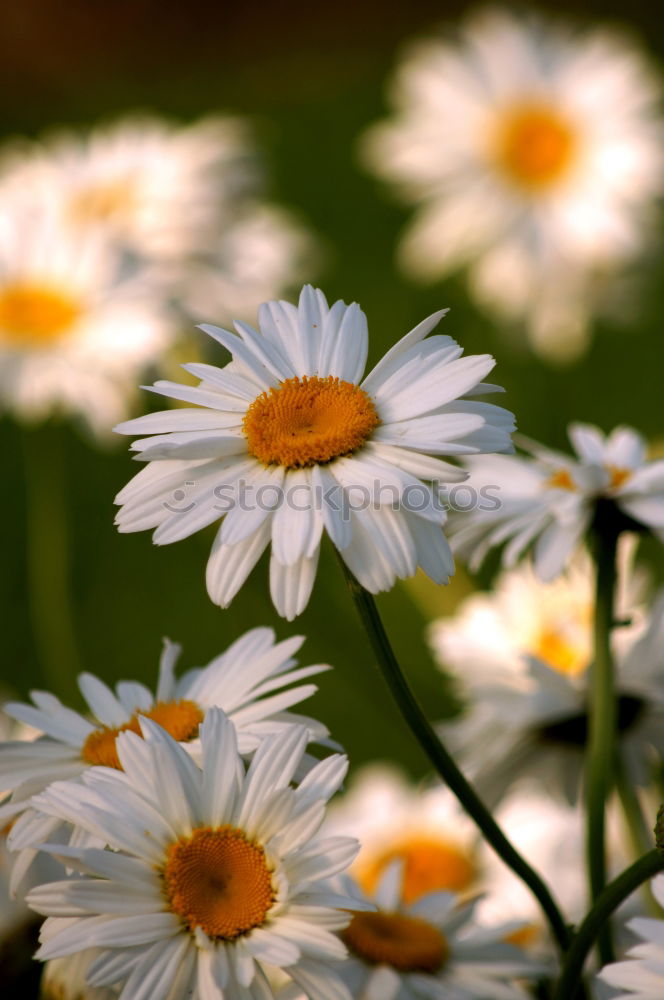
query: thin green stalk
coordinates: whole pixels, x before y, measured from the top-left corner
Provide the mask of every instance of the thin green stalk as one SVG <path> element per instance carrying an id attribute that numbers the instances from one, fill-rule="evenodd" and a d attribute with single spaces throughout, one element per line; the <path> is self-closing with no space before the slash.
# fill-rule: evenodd
<path id="1" fill-rule="evenodd" d="M 616 727 L 617 715 L 614 685 L 614 667 L 611 646 L 611 636 L 614 620 L 614 597 L 616 582 L 616 553 L 618 533 L 610 517 L 603 516 L 603 508 L 598 508 L 594 529 L 596 572 L 594 637 L 594 658 L 590 670 L 589 721 L 589 736 L 586 758 L 586 804 L 587 814 L 586 851 L 591 897 L 594 903 L 606 885 L 606 835 L 605 831 L 606 803 L 612 786 L 612 772 L 616 754 Z M 613 960 L 613 949 L 609 924 L 599 933 L 598 946 L 601 960 L 604 965 Z"/>
<path id="2" fill-rule="evenodd" d="M 554 1000 L 569 1000 L 583 973 L 583 968 L 587 957 L 602 929 L 618 906 L 626 899 L 643 883 L 664 869 L 664 853 L 654 848 L 624 871 L 604 889 L 581 924 L 573 939 L 564 961 L 562 972 L 554 996 Z"/>
<path id="3" fill-rule="evenodd" d="M 61 693 L 67 693 L 73 689 L 78 663 L 70 596 L 70 564 L 64 469 L 64 453 L 61 428 L 27 429 L 24 434 L 24 457 L 26 500 L 26 555 L 30 610 L 35 640 L 44 682 L 51 688 Z"/>
<path id="4" fill-rule="evenodd" d="M 440 776 L 478 826 L 496 853 L 529 888 L 542 908 L 554 939 L 563 952 L 570 941 L 568 929 L 548 888 L 536 872 L 515 849 L 448 753 L 425 716 L 400 668 L 378 613 L 373 597 L 363 588 L 340 559 L 351 595 L 367 633 L 382 673 L 402 715 L 420 746 Z"/>

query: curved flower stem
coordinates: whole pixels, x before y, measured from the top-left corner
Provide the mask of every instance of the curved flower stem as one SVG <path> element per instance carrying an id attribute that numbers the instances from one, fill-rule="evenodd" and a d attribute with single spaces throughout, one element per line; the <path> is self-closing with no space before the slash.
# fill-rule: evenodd
<path id="1" fill-rule="evenodd" d="M 605 813 L 607 799 L 611 791 L 612 773 L 616 751 L 616 723 L 617 719 L 611 637 L 614 620 L 614 598 L 616 583 L 616 552 L 619 533 L 612 518 L 598 505 L 594 526 L 596 573 L 594 634 L 594 658 L 590 670 L 589 714 L 589 735 L 586 758 L 586 801 L 587 817 L 586 846 L 587 862 L 592 902 L 596 900 L 606 885 Z M 602 965 L 613 960 L 613 949 L 609 924 L 599 932 L 598 946 Z"/>
<path id="2" fill-rule="evenodd" d="M 68 693 L 77 672 L 78 658 L 73 626 L 70 596 L 69 545 L 67 534 L 67 514 L 63 475 L 64 463 L 61 428 L 37 428 L 24 431 L 24 454 L 27 534 L 26 541 L 26 557 L 31 618 L 44 681 L 55 691 Z"/>
<path id="3" fill-rule="evenodd" d="M 409 728 L 436 771 L 475 822 L 488 842 L 503 861 L 529 888 L 539 903 L 545 915 L 554 939 L 562 952 L 568 946 L 569 931 L 549 890 L 538 874 L 515 849 L 457 766 L 427 720 L 398 663 L 382 623 L 372 595 L 362 587 L 341 559 L 348 586 L 386 682 Z"/>
<path id="4" fill-rule="evenodd" d="M 664 853 L 655 848 L 639 859 L 623 872 L 604 889 L 574 935 L 572 942 L 564 962 L 563 968 L 553 1000 L 569 1000 L 582 974 L 585 961 L 598 935 L 606 924 L 611 915 L 624 900 L 643 883 L 664 869 Z"/>

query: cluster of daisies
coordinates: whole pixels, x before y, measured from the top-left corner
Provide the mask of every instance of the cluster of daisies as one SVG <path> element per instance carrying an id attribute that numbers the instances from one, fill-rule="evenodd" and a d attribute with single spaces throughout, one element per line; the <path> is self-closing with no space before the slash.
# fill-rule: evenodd
<path id="1" fill-rule="evenodd" d="M 348 763 L 320 721 L 290 711 L 316 690 L 310 679 L 327 667 L 296 665 L 301 636 L 277 643 L 270 628 L 254 628 L 205 667 L 176 674 L 179 647 L 166 641 L 154 687 L 125 680 L 112 689 L 90 672 L 78 677 L 86 712 L 75 712 L 46 691 L 33 691 L 31 704 L 12 702 L 4 710 L 25 731 L 0 745 L 0 819 L 5 825 L 8 893 L 39 915 L 44 1000 L 450 1000 L 523 1000 L 557 972 L 553 950 L 534 902 L 495 859 L 444 787 L 415 790 L 389 772 L 370 771 L 327 809 L 344 780 Z M 574 459 L 527 442 L 526 454 L 514 454 L 512 413 L 484 398 L 500 388 L 484 380 L 495 364 L 490 356 L 467 356 L 452 337 L 435 331 L 445 311 L 429 316 L 397 342 L 366 376 L 368 321 L 357 304 L 329 303 L 321 291 L 305 285 L 298 304 L 271 300 L 260 306 L 257 329 L 237 320 L 233 330 L 203 327 L 232 356 L 227 365 L 185 364 L 198 385 L 157 381 L 154 392 L 188 404 L 148 414 L 118 426 L 120 433 L 147 434 L 132 445 L 142 469 L 118 497 L 121 531 L 153 530 L 156 544 L 173 542 L 220 521 L 207 569 L 209 596 L 227 606 L 269 545 L 271 593 L 279 615 L 290 620 L 308 603 L 325 534 L 358 585 L 375 594 L 422 570 L 440 584 L 454 571 L 452 548 L 477 565 L 492 546 L 504 544 L 507 565 L 533 551 L 533 561 L 498 581 L 493 595 L 472 597 L 454 620 L 432 625 L 431 639 L 445 669 L 458 668 L 468 707 L 458 722 L 441 727 L 514 842 L 553 883 L 571 921 L 585 912 L 578 794 L 585 738 L 593 604 L 591 563 L 579 542 L 601 522 L 619 534 L 664 532 L 664 461 L 647 461 L 644 443 L 633 429 L 619 428 L 606 438 L 594 427 L 573 426 Z M 646 581 L 632 572 L 629 552 L 621 553 L 622 586 L 614 644 L 619 673 L 617 788 L 630 816 L 647 805 L 664 746 L 664 602 L 645 610 Z M 662 923 L 643 916 L 633 900 L 622 917 L 651 944 L 600 973 L 607 982 L 638 984 L 657 972 Z M 610 867 L 619 872 L 634 852 L 612 802 L 609 827 Z M 455 510 L 449 492 L 462 483 L 480 499 L 489 485 L 498 503 Z"/>
<path id="2" fill-rule="evenodd" d="M 77 414 L 101 439 L 129 410 L 140 374 L 161 362 L 183 327 L 184 317 L 252 315 L 259 302 L 292 283 L 312 249 L 311 240 L 294 217 L 265 201 L 259 158 L 247 126 L 240 119 L 216 116 L 185 126 L 144 115 L 117 120 L 87 132 L 53 131 L 36 140 L 10 139 L 0 148 L 0 409 L 32 422 L 60 412 Z"/>

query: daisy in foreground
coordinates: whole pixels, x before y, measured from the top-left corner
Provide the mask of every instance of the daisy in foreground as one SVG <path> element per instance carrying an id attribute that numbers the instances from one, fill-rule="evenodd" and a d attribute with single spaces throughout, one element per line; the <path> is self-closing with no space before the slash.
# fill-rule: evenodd
<path id="1" fill-rule="evenodd" d="M 649 529 L 664 541 L 664 460 L 646 461 L 646 441 L 635 430 L 621 425 L 605 436 L 597 427 L 573 422 L 567 431 L 576 455 L 571 457 L 526 440 L 523 445 L 529 456 L 495 456 L 465 461 L 470 475 L 465 485 L 477 491 L 490 488 L 499 500 L 494 509 L 474 510 L 462 516 L 455 514 L 450 520 L 450 538 L 455 554 L 469 561 L 470 569 L 476 570 L 491 548 L 507 542 L 503 555 L 503 566 L 512 567 L 530 544 L 534 542 L 534 563 L 537 574 L 544 581 L 551 581 L 561 572 L 592 523 L 597 507 L 601 504 L 606 512 L 610 504 L 624 519 L 623 528 Z"/>
<path id="2" fill-rule="evenodd" d="M 629 40 L 603 30 L 576 37 L 569 29 L 491 7 L 471 14 L 457 38 L 431 39 L 412 46 L 399 69 L 391 91 L 396 117 L 371 129 L 363 141 L 363 156 L 369 167 L 396 186 L 420 210 L 401 244 L 401 264 L 415 277 L 427 282 L 467 264 L 474 294 L 491 312 L 527 322 L 534 347 L 547 357 L 570 358 L 586 346 L 588 321 L 616 268 L 633 259 L 643 247 L 656 196 L 662 191 L 662 124 L 657 115 L 660 85 L 644 57 Z"/>
<path id="3" fill-rule="evenodd" d="M 326 738 L 328 730 L 315 720 L 290 713 L 287 709 L 315 693 L 316 685 L 296 683 L 329 668 L 321 664 L 298 668 L 293 655 L 305 640 L 300 635 L 276 644 L 273 630 L 259 627 L 246 633 L 204 668 L 189 670 L 176 680 L 174 670 L 180 647 L 166 640 L 160 664 L 155 694 L 140 682 L 118 682 L 115 693 L 93 674 L 80 674 L 78 684 L 89 711 L 85 716 L 66 707 L 51 693 L 32 691 L 33 705 L 12 702 L 4 706 L 7 714 L 30 725 L 44 737 L 32 742 L 19 741 L 0 743 L 0 792 L 12 791 L 10 799 L 0 807 L 0 822 L 14 820 L 11 837 L 12 850 L 21 851 L 13 869 L 12 886 L 14 890 L 34 857 L 34 845 L 51 835 L 55 825 L 30 809 L 30 797 L 56 780 L 77 777 L 95 764 L 117 769 L 121 766 L 116 747 L 117 736 L 123 731 L 141 732 L 140 719 L 145 717 L 158 723 L 198 762 L 201 756 L 200 727 L 211 707 L 221 707 L 236 727 L 240 753 L 250 755 L 265 737 L 280 732 L 295 722 L 304 723 L 310 740 Z"/>
<path id="4" fill-rule="evenodd" d="M 641 942 L 629 949 L 626 960 L 605 966 L 598 975 L 601 980 L 620 992 L 611 993 L 614 1000 L 657 1000 L 664 995 L 664 920 L 645 917 L 635 917 L 627 923 L 627 928 L 640 938 Z M 664 875 L 658 875 L 651 882 L 652 892 L 660 907 L 664 907 Z"/>
<path id="5" fill-rule="evenodd" d="M 410 905 L 404 904 L 401 883 L 402 870 L 399 862 L 394 862 L 385 871 L 372 898 L 365 897 L 367 903 L 376 903 L 376 912 L 358 911 L 341 935 L 350 955 L 338 969 L 352 996 L 359 1000 L 526 1000 L 532 993 L 512 980 L 531 978 L 544 970 L 518 948 L 506 942 L 505 938 L 513 929 L 513 925 L 482 928 L 473 925 L 474 903 L 463 904 L 453 892 L 431 892 Z"/>
<path id="6" fill-rule="evenodd" d="M 79 827 L 110 845 L 111 850 L 53 847 L 52 851 L 82 876 L 40 886 L 28 894 L 29 905 L 45 916 L 38 959 L 58 958 L 94 947 L 101 951 L 86 973 L 89 985 L 121 987 L 120 1000 L 163 1000 L 192 996 L 204 1000 L 266 1000 L 272 996 L 262 965 L 282 969 L 313 1000 L 334 996 L 350 1000 L 327 963 L 345 957 L 345 948 L 334 932 L 348 924 L 348 911 L 363 904 L 328 887 L 326 880 L 347 867 L 359 846 L 352 838 L 317 839 L 327 800 L 338 788 L 348 768 L 346 758 L 336 754 L 317 765 L 297 787 L 290 786 L 309 739 L 306 728 L 295 726 L 262 742 L 247 772 L 237 750 L 234 727 L 219 710 L 211 709 L 201 728 L 201 769 L 163 729 L 149 719 L 140 720 L 144 739 L 128 731 L 119 736 L 117 746 L 123 771 L 93 768 L 78 782 L 56 783 L 35 799 L 35 807 Z"/>
<path id="7" fill-rule="evenodd" d="M 436 622 L 430 632 L 433 651 L 445 669 L 453 669 L 467 699 L 467 711 L 459 718 L 441 725 L 441 732 L 486 798 L 496 802 L 518 776 L 536 773 L 542 787 L 564 794 L 572 802 L 577 797 L 582 771 L 588 723 L 587 713 L 589 670 L 592 653 L 592 586 L 589 565 L 576 563 L 576 572 L 545 586 L 528 570 L 513 571 L 499 579 L 494 594 L 472 596 L 459 610 L 458 618 Z M 617 722 L 621 769 L 629 782 L 644 785 L 651 776 L 651 769 L 664 751 L 664 594 L 660 594 L 647 617 L 636 612 L 633 623 L 613 630 L 612 643 L 616 662 Z M 517 613 L 517 598 L 523 615 Z"/>
<path id="8" fill-rule="evenodd" d="M 411 577 L 419 566 L 438 583 L 447 582 L 454 565 L 441 527 L 447 516 L 432 483 L 459 482 L 467 474 L 439 457 L 512 450 L 513 417 L 507 410 L 471 397 L 496 390 L 482 381 L 496 363 L 489 355 L 461 357 L 462 349 L 449 335 L 426 338 L 445 313 L 436 312 L 400 340 L 362 381 L 368 348 L 367 319 L 357 305 L 338 301 L 330 308 L 322 292 L 305 285 L 297 307 L 287 302 L 267 302 L 259 310 L 260 332 L 236 321 L 237 335 L 214 326 L 201 327 L 232 354 L 233 361 L 223 369 L 201 363 L 183 366 L 201 382 L 196 386 L 158 381 L 152 391 L 196 405 L 190 408 L 161 411 L 121 424 L 116 431 L 151 434 L 133 444 L 138 460 L 149 463 L 118 495 L 117 525 L 125 532 L 155 528 L 153 539 L 158 545 L 177 541 L 222 518 L 207 569 L 208 592 L 214 602 L 226 608 L 271 540 L 270 586 L 278 613 L 291 620 L 305 608 L 314 584 L 322 532 L 326 530 L 348 566 L 368 592 L 389 590 L 397 578 Z"/>

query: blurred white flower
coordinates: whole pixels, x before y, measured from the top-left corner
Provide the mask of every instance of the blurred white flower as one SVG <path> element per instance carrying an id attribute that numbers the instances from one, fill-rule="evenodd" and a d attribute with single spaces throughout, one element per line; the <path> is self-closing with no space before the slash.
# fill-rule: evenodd
<path id="1" fill-rule="evenodd" d="M 407 200 L 420 206 L 400 248 L 401 262 L 412 276 L 429 281 L 467 264 L 472 292 L 486 308 L 527 323 L 534 348 L 547 357 L 565 360 L 579 353 L 586 344 L 589 319 L 617 266 L 633 259 L 643 247 L 655 197 L 661 193 L 664 135 L 656 110 L 661 86 L 641 52 L 627 38 L 599 29 L 582 36 L 542 19 L 491 8 L 472 13 L 456 38 L 432 39 L 411 46 L 390 89 L 396 117 L 369 130 L 362 147 L 365 162 L 378 174 L 398 186 Z"/>
<path id="2" fill-rule="evenodd" d="M 117 1000 L 118 991 L 107 987 L 94 987 L 87 984 L 87 974 L 90 966 L 99 956 L 98 949 L 92 949 L 61 958 L 53 959 L 45 963 L 40 983 L 40 1000 Z"/>
<path id="3" fill-rule="evenodd" d="M 472 821 L 465 815 L 453 794 L 444 786 L 421 787 L 413 784 L 398 770 L 386 764 L 375 764 L 358 769 L 345 792 L 331 803 L 325 827 L 327 833 L 354 835 L 362 845 L 351 871 L 363 890 L 372 894 L 389 864 L 395 861 L 401 862 L 403 871 L 401 885 L 402 901 L 409 904 L 430 892 L 446 890 L 465 895 L 477 889 L 481 871 L 477 848 L 479 835 Z"/>
<path id="4" fill-rule="evenodd" d="M 543 787 L 576 800 L 583 766 L 583 751 L 587 734 L 587 692 L 592 610 L 589 567 L 585 582 L 579 570 L 551 586 L 542 585 L 529 570 L 513 573 L 498 582 L 495 595 L 474 595 L 461 607 L 457 621 L 436 622 L 430 634 L 434 650 L 444 668 L 452 668 L 468 701 L 467 711 L 459 718 L 441 725 L 441 731 L 488 800 L 498 801 L 514 780 L 527 772 L 537 776 Z M 647 618 L 635 612 L 633 624 L 614 629 L 613 639 L 617 673 L 619 744 L 627 779 L 643 785 L 648 779 L 656 756 L 664 750 L 664 593 L 660 594 Z M 516 603 L 521 594 L 524 612 L 520 620 Z"/>
<path id="5" fill-rule="evenodd" d="M 512 567 L 530 543 L 534 542 L 534 565 L 540 580 L 551 581 L 562 571 L 591 524 L 599 503 L 613 505 L 621 515 L 652 531 L 664 541 L 664 460 L 646 461 L 646 441 L 632 428 L 621 426 L 606 435 L 592 425 L 572 423 L 567 431 L 576 455 L 571 457 L 524 439 L 519 442 L 532 455 L 468 457 L 465 463 L 470 475 L 463 485 L 481 497 L 491 490 L 492 506 L 452 514 L 449 521 L 450 540 L 455 554 L 469 560 L 470 569 L 476 570 L 490 549 L 507 542 L 503 554 L 503 566 Z"/>
<path id="6" fill-rule="evenodd" d="M 404 904 L 401 886 L 402 870 L 398 860 L 387 867 L 373 895 L 365 897 L 367 902 L 376 903 L 377 912 L 357 912 L 341 936 L 349 951 L 348 959 L 336 967 L 353 997 L 359 1000 L 407 1000 L 441 1000 L 448 997 L 461 1000 L 527 1000 L 531 995 L 526 986 L 516 983 L 542 973 L 543 967 L 529 958 L 525 951 L 505 941 L 510 926 L 478 927 L 474 920 L 475 903 L 465 904 L 452 892 L 432 892 L 409 905 Z"/>
<path id="7" fill-rule="evenodd" d="M 78 415 L 99 435 L 107 434 L 115 421 L 126 415 L 139 373 L 163 354 L 173 335 L 172 321 L 149 275 L 142 270 L 126 275 L 120 253 L 97 231 L 80 232 L 62 224 L 56 212 L 38 212 L 21 203 L 13 207 L 5 202 L 0 213 L 0 408 L 14 412 L 19 419 L 39 420 L 61 411 Z"/>
<path id="8" fill-rule="evenodd" d="M 630 948 L 624 961 L 613 963 L 604 967 L 599 974 L 599 979 L 621 992 L 612 994 L 615 1000 L 656 1000 L 664 995 L 664 920 L 646 917 L 636 917 L 628 922 L 627 927 L 641 940 Z M 653 893 L 660 907 L 664 907 L 664 875 L 659 874 L 652 880 L 651 885 Z"/>
<path id="9" fill-rule="evenodd" d="M 237 321 L 235 333 L 207 324 L 201 328 L 230 352 L 233 359 L 224 369 L 205 364 L 186 364 L 185 369 L 199 380 L 197 387 L 161 380 L 152 387 L 155 393 L 194 404 L 186 409 L 159 411 L 119 425 L 119 434 L 149 433 L 131 446 L 145 466 L 116 497 L 118 530 L 130 532 L 153 528 L 156 545 L 178 541 L 221 519 L 207 568 L 208 593 L 215 603 L 227 607 L 271 541 L 270 585 L 273 602 L 281 615 L 291 620 L 306 608 L 315 580 L 322 534 L 325 529 L 359 583 L 374 594 L 391 588 L 397 579 L 414 575 L 419 565 L 435 582 L 446 582 L 454 567 L 442 528 L 447 514 L 430 482 L 458 482 L 466 474 L 439 456 L 512 450 L 513 414 L 483 399 L 497 388 L 482 381 L 496 363 L 490 355 L 461 357 L 463 350 L 449 335 L 428 336 L 446 312 L 441 310 L 421 322 L 392 347 L 367 376 L 363 377 L 368 351 L 367 318 L 358 305 L 338 301 L 330 307 L 321 291 L 306 285 L 297 305 L 281 301 L 264 302 L 259 311 L 259 330 Z"/>

